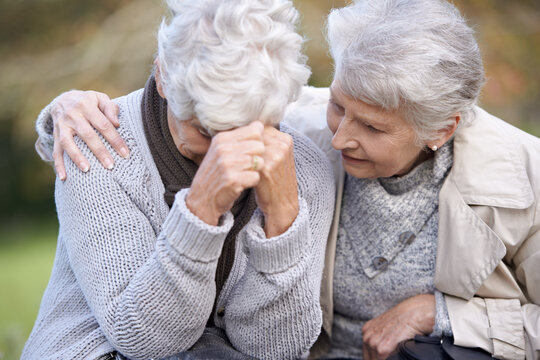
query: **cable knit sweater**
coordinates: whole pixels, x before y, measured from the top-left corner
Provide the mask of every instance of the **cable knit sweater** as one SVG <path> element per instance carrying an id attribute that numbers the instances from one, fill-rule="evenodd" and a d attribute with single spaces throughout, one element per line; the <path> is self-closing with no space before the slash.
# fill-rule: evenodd
<path id="1" fill-rule="evenodd" d="M 128 160 L 115 156 L 114 170 L 105 170 L 81 141 L 76 140 L 93 169 L 84 174 L 66 157 L 67 181 L 57 181 L 55 195 L 60 226 L 56 259 L 34 328 L 25 346 L 22 359 L 94 359 L 115 350 L 133 359 L 160 358 L 189 349 L 201 335 L 211 315 L 218 327 L 224 329 L 232 344 L 241 352 L 263 359 L 279 359 L 298 358 L 305 354 L 317 338 L 322 322 L 319 295 L 325 245 L 334 205 L 334 190 L 332 174 L 327 160 L 313 143 L 286 126 L 281 127 L 294 138 L 300 210 L 294 222 L 286 232 L 268 240 L 262 227 L 263 217 L 259 210 L 238 236 L 234 263 L 230 274 L 220 294 L 216 294 L 214 277 L 223 242 L 233 222 L 232 214 L 226 213 L 220 226 L 209 226 L 187 210 L 184 200 L 188 189 L 179 192 L 170 211 L 163 198 L 164 188 L 145 139 L 140 110 L 142 90 L 116 100 L 120 108 L 120 133 L 132 151 Z M 50 117 L 46 108 L 38 120 L 38 134 L 50 144 Z M 216 295 L 218 312 L 211 313 Z"/>

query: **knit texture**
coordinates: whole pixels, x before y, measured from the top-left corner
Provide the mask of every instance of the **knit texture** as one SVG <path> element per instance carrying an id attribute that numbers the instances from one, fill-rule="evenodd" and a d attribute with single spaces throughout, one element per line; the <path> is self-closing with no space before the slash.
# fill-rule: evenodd
<path id="1" fill-rule="evenodd" d="M 405 176 L 374 179 L 360 179 L 347 175 L 345 184 L 336 252 L 334 279 L 334 316 L 331 349 L 326 357 L 362 358 L 362 328 L 365 322 L 380 315 L 404 300 L 418 294 L 435 293 L 434 282 L 438 226 L 438 193 L 452 165 L 452 143 L 450 142 L 435 153 L 434 157 L 420 164 Z M 445 312 L 445 305 L 438 306 L 438 312 Z"/>
<path id="2" fill-rule="evenodd" d="M 215 276 L 217 263 L 226 237 L 233 225 L 233 216 L 229 211 L 219 227 L 207 225 L 190 212 L 185 205 L 185 197 L 189 189 L 179 191 L 170 210 L 164 199 L 164 187 L 145 138 L 141 115 L 142 90 L 116 100 L 120 108 L 120 133 L 132 151 L 128 160 L 117 156 L 109 146 L 116 164 L 113 170 L 106 170 L 77 137 L 76 142 L 90 162 L 92 171 L 81 173 L 66 155 L 67 181 L 57 180 L 55 195 L 60 226 L 57 252 L 50 281 L 43 297 L 38 317 L 22 354 L 23 359 L 94 359 L 115 350 L 133 359 L 163 358 L 189 349 L 202 334 L 209 317 L 213 316 L 216 326 L 224 330 L 235 348 L 249 355 L 264 359 L 293 359 L 305 354 L 317 338 L 322 321 L 319 299 L 325 245 L 334 205 L 334 187 L 330 166 L 324 156 L 312 142 L 285 126 L 281 129 L 293 136 L 300 207 L 297 217 L 289 229 L 278 237 L 267 239 L 262 228 L 263 218 L 257 211 L 236 239 L 235 258 L 230 274 L 220 293 L 216 295 Z M 37 125 L 40 136 L 51 117 L 43 113 Z M 212 313 L 212 307 L 217 295 L 218 312 Z"/>
<path id="3" fill-rule="evenodd" d="M 180 189 L 189 188 L 198 168 L 197 164 L 183 156 L 177 149 L 168 125 L 168 112 L 167 101 L 159 95 L 153 73 L 146 83 L 141 104 L 142 120 L 149 148 L 165 188 L 164 199 L 170 208 L 173 204 L 176 194 Z M 220 293 L 233 265 L 235 252 L 235 240 L 239 232 L 248 222 L 257 207 L 254 190 L 250 189 L 243 192 L 232 206 L 231 212 L 234 216 L 234 223 L 224 242 L 217 266 L 215 279 L 216 285 L 216 292 Z M 213 326 L 213 318 L 210 317 L 208 325 Z"/>

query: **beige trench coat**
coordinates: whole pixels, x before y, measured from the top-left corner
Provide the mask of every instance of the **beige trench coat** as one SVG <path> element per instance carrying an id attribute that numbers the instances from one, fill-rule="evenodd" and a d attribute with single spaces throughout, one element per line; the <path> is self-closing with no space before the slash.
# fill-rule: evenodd
<path id="1" fill-rule="evenodd" d="M 455 343 L 467 347 L 481 347 L 501 359 L 540 359 L 540 139 L 525 133 L 478 108 L 477 115 L 472 125 L 460 129 L 454 140 L 454 164 L 440 192 L 439 199 L 439 234 L 435 278 L 435 287 L 445 294 Z M 330 143 L 332 134 L 326 127 L 325 114 L 329 94 L 328 89 L 305 88 L 298 102 L 289 107 L 285 120 L 309 137 L 326 152 L 334 166 L 337 198 L 333 225 L 327 245 L 326 262 L 321 294 L 321 303 L 324 317 L 322 334 L 311 353 L 316 356 L 324 347 L 331 333 L 333 313 L 332 286 L 334 258 L 344 177 L 339 153 L 332 149 Z"/>

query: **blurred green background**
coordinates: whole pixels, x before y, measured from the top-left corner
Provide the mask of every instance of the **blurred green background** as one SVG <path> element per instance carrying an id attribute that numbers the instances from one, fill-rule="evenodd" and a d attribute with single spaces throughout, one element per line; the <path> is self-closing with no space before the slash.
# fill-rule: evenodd
<path id="1" fill-rule="evenodd" d="M 33 324 L 52 265 L 56 245 L 57 225 L 53 196 L 54 176 L 52 168 L 39 160 L 33 148 L 35 139 L 34 120 L 41 109 L 59 93 L 73 88 L 99 90 L 115 97 L 142 87 L 150 71 L 155 47 L 155 32 L 165 8 L 158 0 L 77 1 L 59 0 L 0 0 L 0 198 L 0 359 L 17 359 Z M 540 4 L 538 0 L 460 0 L 454 2 L 476 27 L 486 66 L 488 81 L 483 93 L 481 105 L 489 111 L 533 134 L 540 137 Z M 321 29 L 330 8 L 343 6 L 347 1 L 297 0 L 296 4 L 302 15 L 301 31 L 307 37 L 306 50 L 313 72 L 311 85 L 326 86 L 330 84 L 332 67 Z"/>

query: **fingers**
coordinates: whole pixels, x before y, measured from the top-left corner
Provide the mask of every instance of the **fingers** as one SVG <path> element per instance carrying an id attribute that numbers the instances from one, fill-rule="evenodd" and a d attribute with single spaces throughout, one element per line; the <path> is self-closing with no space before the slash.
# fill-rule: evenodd
<path id="1" fill-rule="evenodd" d="M 213 138 L 223 138 L 227 140 L 243 141 L 246 140 L 261 140 L 265 129 L 264 125 L 260 121 L 255 121 L 248 125 L 237 128 L 233 130 L 220 132 Z"/>
<path id="2" fill-rule="evenodd" d="M 241 175 L 237 181 L 241 188 L 242 189 L 238 192 L 240 193 L 245 189 L 252 188 L 256 186 L 259 182 L 260 180 L 260 174 L 256 171 L 246 171 L 241 173 Z"/>
<path id="3" fill-rule="evenodd" d="M 110 169 L 114 166 L 113 158 L 93 128 L 97 129 L 118 153 L 124 157 L 129 157 L 129 150 L 124 141 L 115 129 L 119 124 L 117 116 L 119 108 L 109 99 L 107 95 L 92 91 L 70 91 L 59 97 L 51 112 L 53 119 L 56 133 L 54 147 L 55 151 L 55 166 L 60 171 L 64 170 L 61 174 L 66 174 L 62 158 L 64 150 L 82 171 L 88 171 L 90 165 L 73 140 L 75 134 L 79 136 L 89 147 L 105 168 Z"/>
<path id="4" fill-rule="evenodd" d="M 117 105 L 112 101 L 110 99 L 105 93 L 95 92 L 98 102 L 98 106 L 101 111 L 110 122 L 112 124 L 116 127 L 120 126 L 118 118 L 119 109 Z"/>
<path id="5" fill-rule="evenodd" d="M 79 149 L 75 143 L 71 134 L 65 134 L 60 135 L 58 143 L 55 140 L 55 148 L 60 150 L 56 150 L 55 165 L 57 162 L 57 158 L 62 159 L 62 167 L 64 166 L 63 161 L 62 153 L 62 149 L 64 150 L 81 171 L 86 172 L 91 168 L 87 160 Z M 64 173 L 65 176 L 65 170 Z"/>
<path id="6" fill-rule="evenodd" d="M 120 155 L 125 158 L 129 157 L 129 151 L 126 144 L 113 125 L 102 112 L 96 109 L 89 109 L 87 117 L 89 122 L 105 139 L 115 150 Z M 77 133 L 89 147 L 90 149 L 103 164 L 106 158 L 114 164 L 113 160 L 110 154 L 103 145 L 102 141 L 97 136 L 94 132 L 88 134 L 91 138 L 87 139 L 84 135 L 87 135 L 80 132 L 78 127 Z M 79 123 L 80 129 L 88 130 L 86 124 L 87 123 Z M 88 140 L 94 140 L 91 144 Z M 95 141 L 97 138 L 98 142 Z"/>
<path id="7" fill-rule="evenodd" d="M 114 167 L 114 163 L 113 159 L 111 155 L 104 145 L 101 139 L 93 128 L 89 124 L 85 123 L 81 123 L 77 129 L 77 133 L 81 138 L 85 142 L 92 152 L 105 168 L 110 170 Z"/>
<path id="8" fill-rule="evenodd" d="M 243 170 L 255 172 L 260 172 L 264 170 L 265 166 L 265 162 L 263 157 L 256 155 L 251 155 L 248 160 L 244 162 L 245 164 L 243 168 Z"/>

